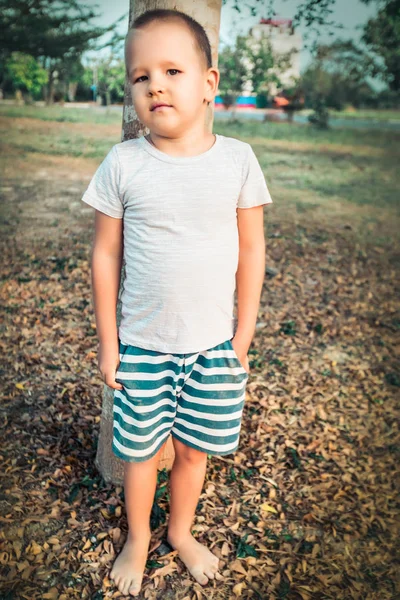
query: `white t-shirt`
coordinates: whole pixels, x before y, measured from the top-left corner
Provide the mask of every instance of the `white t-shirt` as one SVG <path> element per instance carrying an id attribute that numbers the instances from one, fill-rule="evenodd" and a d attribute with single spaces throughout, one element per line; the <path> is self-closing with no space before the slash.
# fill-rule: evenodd
<path id="1" fill-rule="evenodd" d="M 214 145 L 202 154 L 188 157 L 174 157 L 159 150 L 143 136 L 114 145 L 96 171 L 81 200 L 113 218 L 123 219 L 125 278 L 121 295 L 121 321 L 118 331 L 119 338 L 124 344 L 167 353 L 190 353 L 205 350 L 234 337 L 234 299 L 239 253 L 237 218 L 236 208 L 248 208 L 273 202 L 262 171 L 250 144 L 217 133 Z"/>

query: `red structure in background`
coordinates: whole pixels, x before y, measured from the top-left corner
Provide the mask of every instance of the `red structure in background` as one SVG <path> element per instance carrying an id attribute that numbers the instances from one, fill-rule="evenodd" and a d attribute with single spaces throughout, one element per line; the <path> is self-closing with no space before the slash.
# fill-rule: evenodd
<path id="1" fill-rule="evenodd" d="M 278 95 L 273 98 L 273 103 L 275 107 L 280 108 L 286 106 L 290 103 L 288 99 L 286 97 L 279 95 Z"/>
<path id="2" fill-rule="evenodd" d="M 279 27 L 283 25 L 285 25 L 288 27 L 293 27 L 292 23 L 292 19 L 284 18 L 271 18 L 267 19 L 261 18 L 260 20 L 260 24 L 270 25 L 274 27 Z"/>

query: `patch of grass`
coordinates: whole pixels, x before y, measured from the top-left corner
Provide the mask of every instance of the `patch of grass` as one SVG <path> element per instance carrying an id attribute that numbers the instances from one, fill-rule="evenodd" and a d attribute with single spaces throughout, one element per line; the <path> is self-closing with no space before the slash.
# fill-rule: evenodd
<path id="1" fill-rule="evenodd" d="M 298 147 L 296 143 L 288 141 L 284 148 L 276 147 L 268 137 L 261 144 L 258 137 L 254 145 L 252 138 L 245 138 L 254 148 L 273 196 L 279 201 L 281 197 L 287 201 L 289 190 L 303 192 L 307 192 L 307 200 L 302 202 L 294 196 L 295 206 L 316 206 L 324 204 L 326 198 L 363 205 L 380 205 L 397 206 L 397 174 L 399 157 L 389 146 L 386 150 L 376 153 L 375 140 L 373 135 L 369 146 L 363 148 L 362 156 L 357 154 L 357 148 L 355 144 L 353 155 L 345 150 L 340 156 L 340 146 L 333 149 L 330 144 L 319 147 L 310 145 Z"/>
<path id="2" fill-rule="evenodd" d="M 68 108 L 59 106 L 46 107 L 28 106 L 3 106 L 0 106 L 0 116 L 5 116 L 15 118 L 19 117 L 24 118 L 31 118 L 45 121 L 68 122 L 74 123 L 119 124 L 122 122 L 122 106 L 120 112 L 113 110 L 108 111 L 101 109 Z"/>
<path id="3" fill-rule="evenodd" d="M 56 135 L 51 131 L 39 133 L 36 131 L 29 131 L 20 132 L 13 129 L 2 129 L 0 132 L 3 143 L 12 146 L 25 153 L 34 153 L 89 158 L 104 158 L 107 153 L 118 140 L 106 134 L 99 139 L 92 139 L 87 137 L 75 129 L 71 129 L 68 133 L 63 131 Z"/>
<path id="4" fill-rule="evenodd" d="M 370 119 L 376 121 L 400 121 L 400 110 L 386 110 L 382 109 L 380 110 L 368 110 L 346 111 L 330 111 L 330 115 L 335 118 L 348 119 Z"/>
<path id="5" fill-rule="evenodd" d="M 399 146 L 400 133 L 392 131 L 339 129 L 320 131 L 307 125 L 283 123 L 263 122 L 248 119 L 231 122 L 215 119 L 214 131 L 219 134 L 240 139 L 251 144 L 257 156 L 276 205 L 292 203 L 297 214 L 325 211 L 334 205 L 339 216 L 341 206 L 350 205 L 397 208 L 397 172 L 400 155 Z M 0 135 L 7 151 L 15 149 L 16 154 L 28 153 L 55 155 L 102 160 L 114 144 L 119 143 L 119 129 L 122 117 L 122 110 L 108 113 L 103 109 L 85 109 L 54 107 L 29 107 L 0 106 Z M 30 118 L 36 121 L 23 121 L 17 118 Z"/>
<path id="6" fill-rule="evenodd" d="M 271 140 L 284 140 L 288 142 L 298 142 L 302 141 L 320 144 L 367 145 L 386 147 L 390 139 L 390 144 L 393 145 L 400 140 L 400 132 L 393 131 L 365 130 L 340 129 L 318 130 L 306 124 L 289 123 L 261 122 L 257 120 L 247 119 L 244 121 L 214 121 L 214 132 L 241 139 L 250 138 L 265 138 Z"/>
<path id="7" fill-rule="evenodd" d="M 393 178 L 386 182 L 386 185 L 382 185 L 382 180 L 376 169 L 371 169 L 368 174 L 356 175 L 345 171 L 342 175 L 341 179 L 337 178 L 325 177 L 323 181 L 317 182 L 315 184 L 309 183 L 308 187 L 314 190 L 320 195 L 328 197 L 335 196 L 361 205 L 366 204 L 377 205 L 392 204 L 397 206 L 398 202 L 397 195 L 397 188 L 395 180 L 395 175 L 393 172 Z"/>

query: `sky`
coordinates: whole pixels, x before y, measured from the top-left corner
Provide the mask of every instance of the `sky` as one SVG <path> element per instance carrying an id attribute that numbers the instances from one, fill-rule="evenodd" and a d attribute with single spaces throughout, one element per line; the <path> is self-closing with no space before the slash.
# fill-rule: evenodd
<path id="1" fill-rule="evenodd" d="M 329 36 L 329 28 L 321 29 L 319 39 L 322 43 L 330 43 L 337 37 L 356 40 L 360 38 L 361 32 L 358 28 L 364 24 L 370 18 L 375 16 L 377 12 L 377 4 L 373 2 L 369 5 L 365 5 L 359 0 L 335 0 L 330 18 L 338 24 L 342 25 L 344 29 L 334 30 L 335 35 Z M 261 17 L 267 17 L 268 2 L 259 1 L 258 16 L 252 17 L 249 11 L 244 8 L 241 14 L 232 9 L 232 0 L 227 0 L 226 4 L 222 7 L 220 33 L 220 43 L 227 44 L 239 34 L 247 34 L 250 28 L 259 22 Z M 103 15 L 94 21 L 97 25 L 105 26 L 110 24 L 126 13 L 126 18 L 119 24 L 119 30 L 122 35 L 126 33 L 128 25 L 129 0 L 84 0 L 85 4 L 91 6 L 97 5 L 96 11 Z M 292 19 L 301 0 L 274 0 L 274 8 L 277 17 Z M 302 72 L 311 60 L 310 50 L 303 47 L 300 57 L 300 68 Z M 304 38 L 307 28 L 302 24 L 297 30 Z M 262 6 L 266 7 L 264 12 Z"/>

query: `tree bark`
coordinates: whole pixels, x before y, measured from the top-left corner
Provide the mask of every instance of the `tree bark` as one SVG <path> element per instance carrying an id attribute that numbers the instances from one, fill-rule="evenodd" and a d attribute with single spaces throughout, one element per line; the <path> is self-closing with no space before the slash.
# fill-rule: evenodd
<path id="1" fill-rule="evenodd" d="M 68 93 L 68 99 L 70 102 L 74 102 L 78 84 L 77 82 L 71 82 L 71 80 L 68 84 L 68 90 L 67 95 Z"/>
<path id="2" fill-rule="evenodd" d="M 49 77 L 47 85 L 46 104 L 48 106 L 50 106 L 54 104 L 54 91 L 55 93 L 54 84 L 54 71 L 51 67 L 49 70 Z"/>
<path id="3" fill-rule="evenodd" d="M 178 1 L 166 0 L 130 0 L 129 28 L 138 16 L 147 10 L 158 8 L 163 8 L 180 10 L 188 14 L 200 22 L 205 29 L 209 37 L 212 49 L 213 67 L 218 65 L 218 50 L 220 19 L 222 0 L 182 0 Z M 124 461 L 112 453 L 113 423 L 113 390 L 105 385 L 103 392 L 102 410 L 99 439 L 95 464 L 105 481 L 120 485 L 123 484 L 124 472 Z M 149 132 L 138 119 L 132 101 L 129 84 L 125 80 L 123 117 L 121 141 L 141 137 Z M 174 459 L 174 449 L 170 435 L 157 468 L 170 470 Z M 125 267 L 123 263 L 121 274 L 121 282 L 118 295 L 117 310 L 117 322 L 118 328 L 121 320 L 121 303 L 120 299 L 125 278 Z M 212 132 L 214 111 L 214 102 L 211 102 L 207 110 L 207 129 Z"/>

